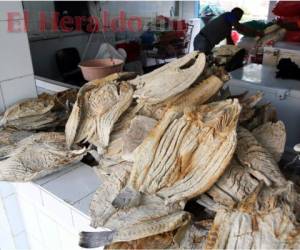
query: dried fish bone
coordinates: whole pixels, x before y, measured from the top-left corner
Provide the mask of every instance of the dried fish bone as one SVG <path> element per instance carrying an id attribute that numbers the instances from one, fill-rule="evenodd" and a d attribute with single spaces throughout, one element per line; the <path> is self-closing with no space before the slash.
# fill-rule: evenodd
<path id="1" fill-rule="evenodd" d="M 7 155 L 5 160 L 0 161 L 0 180 L 5 181 L 30 181 L 44 176 L 60 169 L 68 164 L 80 161 L 86 152 L 86 148 L 71 151 L 66 149 L 65 140 L 65 136 L 61 133 L 51 132 L 53 133 L 38 133 L 24 139 L 19 142 L 17 148 Z"/>
<path id="2" fill-rule="evenodd" d="M 154 104 L 159 103 L 167 99 L 180 93 L 192 85 L 199 77 L 204 69 L 205 65 L 205 55 L 197 52 L 193 52 L 164 66 L 146 75 L 140 76 L 135 79 L 130 81 L 132 85 L 137 85 L 138 89 L 135 91 L 134 96 L 144 101 L 144 102 Z"/>

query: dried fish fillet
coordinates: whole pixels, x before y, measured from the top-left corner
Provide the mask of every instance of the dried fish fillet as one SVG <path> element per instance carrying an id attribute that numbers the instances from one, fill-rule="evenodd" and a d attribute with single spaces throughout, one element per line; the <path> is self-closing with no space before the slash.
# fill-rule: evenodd
<path id="1" fill-rule="evenodd" d="M 173 243 L 173 232 L 167 232 L 165 233 L 156 235 L 136 240 L 132 241 L 124 242 L 114 243 L 104 248 L 107 249 L 126 249 L 130 250 L 135 249 L 135 250 L 144 249 L 172 249 Z"/>
<path id="2" fill-rule="evenodd" d="M 86 148 L 71 151 L 66 148 L 65 137 L 62 133 L 57 133 L 54 132 L 50 133 L 38 133 L 24 139 L 19 142 L 17 148 L 7 155 L 5 160 L 0 161 L 0 180 L 5 181 L 30 181 L 44 176 L 60 169 L 68 164 L 80 161 L 86 152 Z"/>
<path id="3" fill-rule="evenodd" d="M 283 153 L 285 148 L 286 138 L 286 132 L 284 124 L 282 121 L 279 121 L 275 123 L 269 122 L 262 125 L 253 130 L 252 133 L 259 143 L 265 147 L 273 156 L 276 161 L 279 162 Z"/>
<path id="4" fill-rule="evenodd" d="M 235 131 L 240 110 L 237 100 L 229 100 L 222 102 L 209 104 L 183 112 L 181 106 L 174 107 L 167 112 L 162 120 L 150 133 L 141 145 L 135 151 L 135 161 L 127 185 L 116 195 L 117 191 L 108 195 L 107 188 L 100 188 L 99 204 L 107 204 L 98 208 L 94 226 L 102 226 L 112 229 L 112 233 L 83 233 L 81 245 L 88 247 L 103 245 L 121 241 L 129 241 L 173 230 L 184 225 L 189 216 L 187 212 L 182 212 L 186 200 L 194 197 L 208 190 L 224 171 L 235 149 L 236 141 L 236 135 Z M 126 228 L 128 232 L 123 236 L 117 234 Z"/>
<path id="5" fill-rule="evenodd" d="M 238 127 L 238 142 L 236 154 L 238 159 L 242 165 L 249 168 L 251 174 L 260 180 L 264 181 L 266 185 L 285 186 L 287 182 L 281 173 L 277 164 L 270 152 L 261 145 L 251 133 L 243 127 Z"/>
<path id="6" fill-rule="evenodd" d="M 147 103 L 143 108 L 140 113 L 153 118 L 160 120 L 163 116 L 167 109 L 173 106 L 177 106 L 186 107 L 196 105 L 194 106 L 200 105 L 205 103 L 212 97 L 217 94 L 219 90 L 223 85 L 223 81 L 219 77 L 212 75 L 195 86 L 186 90 L 183 92 L 175 96 L 168 99 L 161 103 L 152 105 Z"/>
<path id="7" fill-rule="evenodd" d="M 147 103 L 155 104 L 163 101 L 167 99 L 180 93 L 192 85 L 199 77 L 204 69 L 205 65 L 205 55 L 197 52 L 193 52 L 162 67 L 146 75 L 140 76 L 133 80 L 131 80 L 131 84 L 139 86 L 137 87 L 139 88 L 135 91 L 134 96 Z"/>
<path id="8" fill-rule="evenodd" d="M 6 157 L 17 147 L 18 143 L 18 142 L 27 137 L 32 136 L 30 135 L 34 134 L 28 131 L 19 131 L 14 129 L 6 128 L 8 129 L 0 130 L 0 160 L 1 160 Z"/>
<path id="9" fill-rule="evenodd" d="M 121 242 L 135 240 L 142 238 L 148 237 L 156 234 L 160 234 L 165 232 L 174 230 L 188 223 L 190 219 L 189 213 L 182 211 L 173 214 L 162 217 L 157 219 L 155 218 L 132 225 L 125 225 L 117 230 L 113 231 L 108 231 L 96 233 L 86 232 L 81 232 L 80 237 L 80 242 L 79 244 L 81 247 L 90 248 L 102 246 L 110 244 L 114 242 Z"/>
<path id="10" fill-rule="evenodd" d="M 111 132 L 114 124 L 122 114 L 131 104 L 133 93 L 132 87 L 126 82 L 119 82 L 122 77 L 126 77 L 126 73 L 121 75 L 115 75 L 109 76 L 98 82 L 98 84 L 92 82 L 88 83 L 81 88 L 78 94 L 76 102 L 66 125 L 65 133 L 68 147 L 70 147 L 75 143 L 83 141 L 87 141 L 98 147 L 99 152 L 104 150 L 108 145 Z"/>
<path id="11" fill-rule="evenodd" d="M 207 193 L 213 200 L 213 201 L 228 207 L 233 207 L 236 203 L 241 201 L 251 194 L 258 186 L 260 180 L 265 180 L 268 185 L 276 180 L 275 184 L 284 185 L 286 182 L 281 174 L 277 165 L 271 157 L 270 153 L 281 156 L 284 149 L 285 141 L 285 130 L 284 125 L 281 121 L 276 123 L 267 123 L 257 128 L 255 139 L 251 133 L 240 128 L 243 132 L 243 137 L 238 133 L 239 138 L 244 138 L 240 141 L 238 141 L 238 145 L 243 145 L 237 148 L 237 156 L 241 158 L 241 163 L 234 157 L 223 175 Z M 214 204 L 208 204 L 206 207 L 213 210 Z M 204 204 L 201 197 L 199 197 L 199 203 Z M 245 158 L 247 155 L 247 162 L 245 162 Z"/>
<path id="12" fill-rule="evenodd" d="M 270 41 L 274 43 L 275 43 L 283 39 L 286 33 L 286 29 L 281 28 L 280 26 L 275 24 L 269 27 L 264 30 L 265 35 L 257 41 L 257 47 L 265 47 Z"/>
<path id="13" fill-rule="evenodd" d="M 134 189 L 151 194 L 156 193 L 168 201 L 166 202 L 174 202 L 191 198 L 196 196 L 208 190 L 223 172 L 228 164 L 235 149 L 236 141 L 235 129 L 240 110 L 237 100 L 233 101 L 229 100 L 222 102 L 209 104 L 201 106 L 198 110 L 185 113 L 177 112 L 175 108 L 168 111 L 162 120 L 136 151 L 136 156 L 129 183 Z"/>
<path id="14" fill-rule="evenodd" d="M 194 222 L 193 224 L 189 225 L 183 239 L 180 241 L 179 246 L 180 249 L 204 249 L 209 230 L 211 226 L 213 221 L 209 220 L 203 220 L 205 221 Z"/>
<path id="15" fill-rule="evenodd" d="M 257 188 L 259 184 L 259 180 L 257 179 L 250 173 L 249 168 L 242 166 L 234 157 L 229 166 L 224 173 L 220 179 L 216 182 L 212 188 L 207 191 L 207 194 L 213 199 L 212 203 L 207 203 L 206 199 L 203 195 L 199 197 L 198 202 L 202 205 L 211 210 L 215 211 L 217 205 L 218 204 L 231 208 L 237 203 L 244 199 L 253 192 Z M 215 201 L 217 204 L 214 204 Z"/>
<path id="16" fill-rule="evenodd" d="M 69 113 L 70 105 L 74 103 L 77 90 L 71 89 L 51 95 L 46 93 L 39 95 L 38 98 L 30 99 L 17 103 L 6 110 L 0 124 L 5 127 L 10 127 L 15 128 L 21 130 L 39 130 L 48 128 L 52 128 L 59 125 L 63 125 L 67 118 Z"/>
<path id="17" fill-rule="evenodd" d="M 151 129 L 153 129 L 157 123 L 158 122 L 154 119 L 144 116 L 140 116 L 138 115 L 131 121 L 130 126 L 122 138 L 122 158 L 128 161 L 133 161 L 133 153 L 136 148 L 141 144 Z"/>
<path id="18" fill-rule="evenodd" d="M 284 197 L 288 191 L 284 190 L 283 194 L 278 194 L 277 190 L 266 189 L 262 198 L 256 191 L 241 203 L 239 205 L 236 209 L 230 210 L 220 210 L 217 214 L 207 239 L 205 249 L 298 249 L 300 242 L 299 226 L 296 221 L 290 206 L 289 202 L 286 201 Z"/>
<path id="19" fill-rule="evenodd" d="M 1 121 L 1 125 L 4 126 L 8 126 L 8 128 L 12 122 L 13 125 L 18 124 L 19 124 L 21 119 L 29 117 L 31 118 L 35 116 L 40 117 L 50 112 L 51 110 L 55 105 L 54 99 L 51 95 L 47 94 L 43 94 L 37 98 L 25 100 L 18 103 L 8 108 L 5 112 Z"/>
<path id="20" fill-rule="evenodd" d="M 242 111 L 240 117 L 240 122 L 246 122 L 250 120 L 255 114 L 255 106 L 261 101 L 263 97 L 263 93 L 261 92 L 257 92 L 256 94 L 249 96 L 245 97 L 247 96 L 242 95 L 240 99 L 239 97 L 239 100 L 242 106 Z"/>

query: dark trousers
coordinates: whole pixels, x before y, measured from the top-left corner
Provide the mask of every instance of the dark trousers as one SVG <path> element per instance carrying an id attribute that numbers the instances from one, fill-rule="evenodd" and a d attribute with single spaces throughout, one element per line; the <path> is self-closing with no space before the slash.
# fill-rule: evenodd
<path id="1" fill-rule="evenodd" d="M 205 53 L 206 55 L 210 54 L 213 48 L 213 47 L 206 37 L 205 37 L 200 33 L 198 33 L 195 38 L 193 43 L 194 47 L 194 51 L 195 50 Z"/>

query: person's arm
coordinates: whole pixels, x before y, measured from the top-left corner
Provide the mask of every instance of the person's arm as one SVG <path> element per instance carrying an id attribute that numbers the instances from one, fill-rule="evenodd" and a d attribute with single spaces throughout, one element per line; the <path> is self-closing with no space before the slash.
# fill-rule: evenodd
<path id="1" fill-rule="evenodd" d="M 257 36 L 261 37 L 265 34 L 264 33 L 263 31 L 259 31 L 248 27 L 244 25 L 239 23 L 240 22 L 237 22 L 233 25 L 236 30 L 240 33 L 246 36 L 251 37 L 255 37 Z"/>

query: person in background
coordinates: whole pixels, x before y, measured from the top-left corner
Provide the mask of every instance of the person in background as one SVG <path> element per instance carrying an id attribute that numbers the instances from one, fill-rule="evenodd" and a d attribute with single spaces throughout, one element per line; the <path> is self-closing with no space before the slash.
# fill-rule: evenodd
<path id="1" fill-rule="evenodd" d="M 245 26 L 239 22 L 244 14 L 243 10 L 237 7 L 230 12 L 226 12 L 208 22 L 205 26 L 197 35 L 194 40 L 194 50 L 197 50 L 206 54 L 210 54 L 215 45 L 219 44 L 222 40 L 227 39 L 227 44 L 234 44 L 231 37 L 231 33 L 233 28 L 243 35 L 253 37 L 259 36 L 260 37 L 264 35 L 262 31 L 258 31 Z"/>

